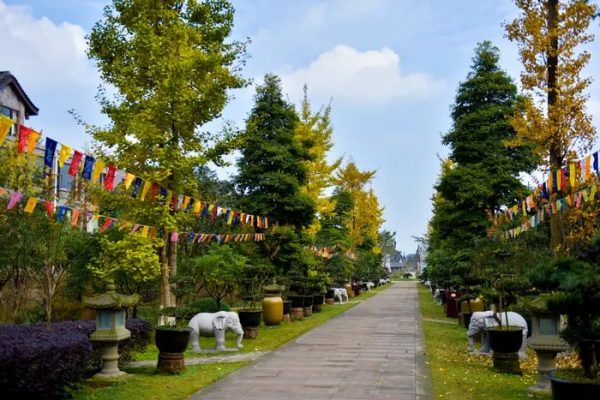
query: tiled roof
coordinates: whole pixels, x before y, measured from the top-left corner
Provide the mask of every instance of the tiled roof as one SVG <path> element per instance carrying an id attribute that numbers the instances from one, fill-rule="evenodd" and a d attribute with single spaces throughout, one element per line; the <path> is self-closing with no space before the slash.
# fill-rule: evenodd
<path id="1" fill-rule="evenodd" d="M 0 89 L 10 85 L 13 89 L 19 96 L 25 106 L 26 114 L 27 119 L 31 115 L 37 115 L 39 110 L 33 103 L 27 95 L 21 86 L 16 78 L 8 71 L 0 71 Z"/>

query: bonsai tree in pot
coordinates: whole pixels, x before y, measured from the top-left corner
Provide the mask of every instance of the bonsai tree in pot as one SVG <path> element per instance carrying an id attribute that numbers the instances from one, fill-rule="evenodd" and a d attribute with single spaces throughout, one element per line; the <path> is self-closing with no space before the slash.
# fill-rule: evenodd
<path id="1" fill-rule="evenodd" d="M 600 398 L 600 233 L 598 231 L 588 247 L 580 248 L 576 257 L 557 260 L 535 275 L 539 278 L 537 284 L 547 290 L 552 290 L 547 302 L 548 310 L 564 315 L 567 319 L 567 326 L 561 332 L 561 337 L 575 349 L 578 353 L 581 366 L 581 370 L 558 370 L 550 376 L 552 383 L 552 389 L 555 399 L 572 398 Z"/>
<path id="2" fill-rule="evenodd" d="M 271 274 L 271 269 L 269 265 L 265 264 L 247 265 L 240 276 L 240 284 L 244 305 L 242 309 L 238 310 L 240 321 L 245 332 L 245 338 L 251 339 L 256 338 L 257 333 L 257 329 L 260 324 L 262 317 L 262 310 L 261 305 L 262 297 L 262 287 L 268 279 Z"/>

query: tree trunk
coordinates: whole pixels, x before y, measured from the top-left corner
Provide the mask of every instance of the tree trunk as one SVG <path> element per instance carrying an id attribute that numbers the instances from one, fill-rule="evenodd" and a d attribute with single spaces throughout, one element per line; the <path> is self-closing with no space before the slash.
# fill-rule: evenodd
<path id="1" fill-rule="evenodd" d="M 552 142 L 550 148 L 549 160 L 551 171 L 561 171 L 563 160 L 563 150 L 560 142 L 555 108 L 557 97 L 557 78 L 556 74 L 558 62 L 558 38 L 557 34 L 558 20 L 558 0 L 547 0 L 546 4 L 547 10 L 547 26 L 549 37 L 549 47 L 547 53 L 547 73 L 548 91 L 547 95 L 548 109 L 548 118 L 549 126 L 553 131 L 551 134 Z M 554 256 L 557 257 L 564 253 L 564 245 L 562 223 L 562 218 L 561 214 L 557 212 L 556 214 L 551 214 L 550 223 L 551 245 Z M 550 196 L 550 201 L 555 201 L 556 196 Z M 557 191 L 561 188 L 554 188 Z"/>
<path id="2" fill-rule="evenodd" d="M 168 241 L 168 254 L 169 272 L 170 276 L 176 276 L 177 272 L 177 258 L 178 242 Z M 171 282 L 169 285 L 169 292 L 171 304 L 172 306 L 176 306 L 176 299 L 174 291 L 176 284 Z"/>
<path id="3" fill-rule="evenodd" d="M 161 277 L 160 296 L 160 300 L 161 306 L 166 307 L 174 306 L 171 301 L 171 287 L 169 283 L 170 272 L 169 263 L 168 253 L 169 241 L 169 234 L 166 230 L 163 234 L 163 238 L 164 244 L 161 249 L 160 257 L 161 269 Z"/>

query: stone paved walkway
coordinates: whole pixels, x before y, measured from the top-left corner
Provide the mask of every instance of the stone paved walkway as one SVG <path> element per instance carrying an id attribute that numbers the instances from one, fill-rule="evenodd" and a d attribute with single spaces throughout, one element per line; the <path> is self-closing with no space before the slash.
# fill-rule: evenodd
<path id="1" fill-rule="evenodd" d="M 427 367 L 424 361 L 422 346 L 422 333 L 416 286 L 415 282 L 398 282 L 388 289 L 275 351 L 260 358 L 255 364 L 239 370 L 224 379 L 192 396 L 191 400 L 240 400 L 245 399 L 260 400 L 318 400 L 322 399 L 337 400 L 369 399 L 431 400 Z"/>

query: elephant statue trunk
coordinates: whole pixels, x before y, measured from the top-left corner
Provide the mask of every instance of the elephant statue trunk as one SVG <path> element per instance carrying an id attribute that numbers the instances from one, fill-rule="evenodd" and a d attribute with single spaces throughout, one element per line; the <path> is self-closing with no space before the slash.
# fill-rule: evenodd
<path id="1" fill-rule="evenodd" d="M 241 343 L 244 332 L 238 317 L 237 313 L 233 312 L 220 311 L 215 313 L 200 313 L 195 315 L 190 321 L 188 325 L 192 330 L 190 337 L 193 351 L 200 352 L 201 348 L 199 342 L 199 337 L 209 337 L 214 336 L 216 340 L 216 345 L 215 350 L 220 351 L 226 351 L 225 342 L 225 334 L 227 330 L 231 330 L 237 334 L 237 339 L 236 343 L 238 350 L 244 346 Z"/>

